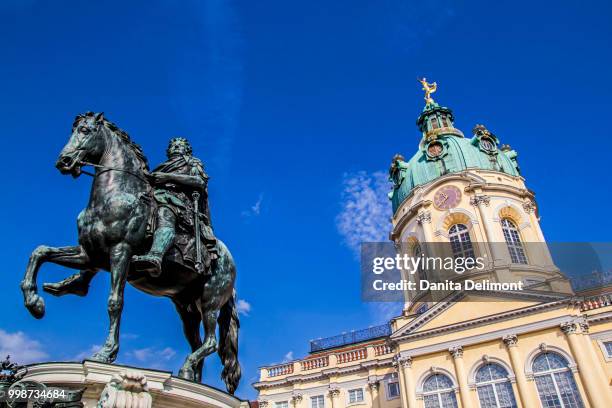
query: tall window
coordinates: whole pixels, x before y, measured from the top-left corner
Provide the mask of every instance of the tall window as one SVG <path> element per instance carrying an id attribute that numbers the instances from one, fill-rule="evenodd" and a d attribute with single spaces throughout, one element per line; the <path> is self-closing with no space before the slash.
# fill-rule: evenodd
<path id="1" fill-rule="evenodd" d="M 288 401 L 280 401 L 275 403 L 275 408 L 288 408 Z"/>
<path id="2" fill-rule="evenodd" d="M 612 357 L 612 341 L 606 341 L 605 340 L 604 345 L 606 352 L 607 357 Z"/>
<path id="3" fill-rule="evenodd" d="M 324 408 L 324 397 L 323 395 L 319 395 L 317 396 L 311 397 L 311 408 Z"/>
<path id="4" fill-rule="evenodd" d="M 396 380 L 392 382 L 388 382 L 387 385 L 387 399 L 391 399 L 399 397 L 400 393 L 399 384 Z"/>
<path id="5" fill-rule="evenodd" d="M 527 259 L 523 248 L 518 230 L 515 224 L 511 220 L 507 219 L 501 219 L 502 229 L 508 248 L 511 257 L 512 263 L 527 264 Z"/>
<path id="6" fill-rule="evenodd" d="M 448 127 L 448 124 L 446 115 L 442 115 L 441 118 L 443 128 L 444 127 Z"/>
<path id="7" fill-rule="evenodd" d="M 538 392 L 542 405 L 547 408 L 582 408 L 583 404 L 574 379 L 572 373 L 569 368 L 567 360 L 559 354 L 551 352 L 545 352 L 536 357 L 533 362 L 532 367 Z"/>
<path id="8" fill-rule="evenodd" d="M 474 258 L 473 248 L 469 234 L 468 228 L 463 224 L 454 224 L 449 230 L 449 238 L 451 245 L 454 258 L 455 257 L 470 258 Z"/>
<path id="9" fill-rule="evenodd" d="M 517 407 L 511 383 L 508 377 L 508 373 L 505 368 L 498 364 L 489 363 L 482 366 L 476 373 L 476 384 L 481 408 L 515 408 Z"/>
<path id="10" fill-rule="evenodd" d="M 419 281 L 428 279 L 425 271 L 421 262 L 419 262 L 417 272 L 417 274 Z M 419 243 L 418 242 L 414 245 L 413 250 L 413 257 L 416 258 L 421 258 L 423 253 L 422 249 Z"/>
<path id="11" fill-rule="evenodd" d="M 426 379 L 423 384 L 423 390 L 424 408 L 457 408 L 457 403 L 455 393 L 453 389 L 452 381 L 446 375 L 440 374 L 433 374 Z"/>
<path id="12" fill-rule="evenodd" d="M 364 400 L 363 389 L 359 388 L 360 389 L 352 389 L 348 391 L 349 403 L 349 404 L 361 402 Z"/>
<path id="13" fill-rule="evenodd" d="M 430 121 L 432 129 L 436 129 L 440 127 L 439 126 L 438 120 L 436 116 L 432 116 L 430 119 Z"/>

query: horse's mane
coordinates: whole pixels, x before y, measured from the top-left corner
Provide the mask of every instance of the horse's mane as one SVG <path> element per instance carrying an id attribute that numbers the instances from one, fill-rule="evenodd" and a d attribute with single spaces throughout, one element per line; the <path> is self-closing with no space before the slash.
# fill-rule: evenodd
<path id="1" fill-rule="evenodd" d="M 115 134 L 123 140 L 131 149 L 141 163 L 143 169 L 147 172 L 149 171 L 149 166 L 148 161 L 140 145 L 132 141 L 128 133 L 121 129 L 115 124 L 104 117 L 102 119 L 102 124 L 109 130 Z M 73 124 L 73 130 L 80 122 L 82 120 L 88 117 L 92 117 L 96 115 L 92 112 L 87 112 L 77 116 Z"/>

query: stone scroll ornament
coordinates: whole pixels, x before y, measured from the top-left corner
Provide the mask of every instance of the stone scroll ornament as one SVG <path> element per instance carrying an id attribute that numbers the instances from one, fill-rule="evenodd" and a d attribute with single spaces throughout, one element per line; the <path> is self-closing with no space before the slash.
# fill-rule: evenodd
<path id="1" fill-rule="evenodd" d="M 152 408 L 152 398 L 149 391 L 146 377 L 141 373 L 137 371 L 127 371 L 117 374 L 115 374 L 107 384 L 102 392 L 96 408 Z"/>

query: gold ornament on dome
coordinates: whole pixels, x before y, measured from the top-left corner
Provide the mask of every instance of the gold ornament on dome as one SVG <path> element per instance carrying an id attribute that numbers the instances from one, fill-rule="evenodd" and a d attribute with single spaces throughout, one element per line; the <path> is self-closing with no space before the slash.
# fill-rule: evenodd
<path id="1" fill-rule="evenodd" d="M 422 90 L 425 91 L 425 96 L 424 98 L 426 102 L 426 104 L 433 104 L 434 102 L 433 98 L 431 98 L 431 94 L 435 93 L 437 89 L 437 84 L 436 82 L 430 83 L 427 82 L 426 78 L 421 78 L 423 79 L 417 79 L 422 85 L 423 86 Z"/>

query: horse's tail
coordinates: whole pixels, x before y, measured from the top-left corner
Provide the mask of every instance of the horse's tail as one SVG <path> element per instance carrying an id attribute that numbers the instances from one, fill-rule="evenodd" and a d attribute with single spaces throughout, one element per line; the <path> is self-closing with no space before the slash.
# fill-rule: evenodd
<path id="1" fill-rule="evenodd" d="M 218 352 L 224 367 L 222 371 L 221 376 L 226 385 L 227 389 L 230 394 L 234 394 L 241 377 L 241 368 L 237 359 L 238 351 L 238 333 L 240 325 L 236 307 L 236 295 L 235 290 L 230 298 L 222 307 L 218 318 L 220 342 L 219 343 Z"/>

